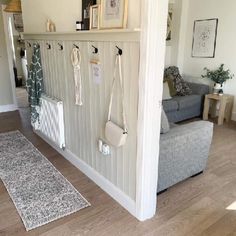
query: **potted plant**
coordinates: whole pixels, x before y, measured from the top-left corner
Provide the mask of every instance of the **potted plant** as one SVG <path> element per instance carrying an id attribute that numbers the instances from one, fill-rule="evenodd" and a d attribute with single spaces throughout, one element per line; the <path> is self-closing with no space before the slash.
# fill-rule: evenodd
<path id="1" fill-rule="evenodd" d="M 205 67 L 204 70 L 207 73 L 204 75 L 202 75 L 202 78 L 206 78 L 211 79 L 214 83 L 214 92 L 215 94 L 220 93 L 218 94 L 223 94 L 223 89 L 224 83 L 228 80 L 233 78 L 234 76 L 230 71 L 229 69 L 227 70 L 224 69 L 224 64 L 221 64 L 219 68 L 215 70 L 209 70 L 209 69 Z"/>

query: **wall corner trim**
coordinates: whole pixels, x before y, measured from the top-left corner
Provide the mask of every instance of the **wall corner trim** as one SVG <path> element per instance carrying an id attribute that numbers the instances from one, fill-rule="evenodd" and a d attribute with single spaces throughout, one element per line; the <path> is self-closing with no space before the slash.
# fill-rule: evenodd
<path id="1" fill-rule="evenodd" d="M 14 104 L 10 104 L 8 105 L 0 105 L 0 113 L 13 111 L 18 110 L 17 106 Z"/>
<path id="2" fill-rule="evenodd" d="M 58 152 L 67 160 L 76 167 L 95 183 L 109 195 L 128 211 L 130 213 L 137 218 L 136 213 L 136 206 L 135 201 L 128 196 L 113 184 L 95 170 L 74 154 L 70 151 L 71 150 L 65 149 L 64 151 L 58 147 L 40 132 L 41 131 L 33 131 L 51 146 Z"/>

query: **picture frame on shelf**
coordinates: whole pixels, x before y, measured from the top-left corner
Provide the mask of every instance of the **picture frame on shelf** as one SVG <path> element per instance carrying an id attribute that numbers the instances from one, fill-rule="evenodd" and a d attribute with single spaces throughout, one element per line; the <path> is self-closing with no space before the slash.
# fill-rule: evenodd
<path id="1" fill-rule="evenodd" d="M 94 5 L 96 4 L 96 0 L 82 0 L 82 19 L 83 25 L 82 30 L 89 30 L 90 28 L 90 6 Z"/>
<path id="2" fill-rule="evenodd" d="M 99 30 L 99 26 L 100 10 L 100 5 L 97 4 L 95 5 L 90 6 L 90 30 Z"/>
<path id="3" fill-rule="evenodd" d="M 218 25 L 218 21 L 217 17 L 212 19 L 196 20 L 194 22 L 193 34 L 192 51 L 192 57 L 197 58 L 213 58 L 215 57 L 216 45 L 217 35 Z"/>
<path id="4" fill-rule="evenodd" d="M 122 29 L 127 27 L 128 9 L 128 0 L 101 0 L 100 3 L 100 29 Z"/>

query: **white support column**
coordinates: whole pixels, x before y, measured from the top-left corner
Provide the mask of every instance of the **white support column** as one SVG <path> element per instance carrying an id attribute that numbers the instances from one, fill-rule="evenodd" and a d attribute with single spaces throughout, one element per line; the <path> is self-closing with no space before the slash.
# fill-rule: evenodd
<path id="1" fill-rule="evenodd" d="M 154 216 L 156 212 L 156 196 L 158 172 L 159 141 L 160 135 L 160 125 L 161 109 L 163 76 L 165 56 L 167 19 L 168 5 L 168 0 L 142 0 L 141 33 L 140 71 L 139 86 L 139 103 L 138 126 L 138 142 L 137 165 L 137 179 L 136 202 L 136 215 L 139 220 L 143 221 Z"/>

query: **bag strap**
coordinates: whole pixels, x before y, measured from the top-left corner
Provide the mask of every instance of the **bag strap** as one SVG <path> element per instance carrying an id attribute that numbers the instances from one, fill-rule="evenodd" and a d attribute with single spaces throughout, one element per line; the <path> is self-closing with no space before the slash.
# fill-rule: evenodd
<path id="1" fill-rule="evenodd" d="M 117 54 L 119 55 L 116 55 L 115 65 L 113 77 L 112 87 L 110 99 L 108 115 L 108 121 L 112 120 L 111 119 L 111 113 L 113 101 L 115 85 L 116 77 L 117 68 L 118 66 L 119 74 L 119 81 L 121 89 L 122 105 L 122 109 L 123 127 L 125 132 L 123 133 L 127 133 L 127 125 L 125 109 L 124 92 L 123 84 L 123 80 L 121 64 L 121 55 Z"/>

